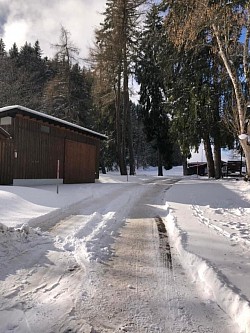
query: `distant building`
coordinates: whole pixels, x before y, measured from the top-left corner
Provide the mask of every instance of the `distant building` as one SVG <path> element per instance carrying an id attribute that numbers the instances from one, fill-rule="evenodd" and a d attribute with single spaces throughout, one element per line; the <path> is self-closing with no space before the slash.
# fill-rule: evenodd
<path id="1" fill-rule="evenodd" d="M 52 116 L 23 107 L 23 106 L 16 105 L 0 108 L 0 184 L 29 185 L 51 184 L 60 182 L 63 183 L 75 183 L 94 182 L 99 176 L 99 158 L 100 144 L 101 140 L 105 140 L 106 136 L 96 132 Z"/>
<path id="2" fill-rule="evenodd" d="M 187 164 L 187 175 L 192 175 L 196 174 L 202 176 L 208 175 L 207 174 L 207 163 L 205 162 L 191 162 Z"/>

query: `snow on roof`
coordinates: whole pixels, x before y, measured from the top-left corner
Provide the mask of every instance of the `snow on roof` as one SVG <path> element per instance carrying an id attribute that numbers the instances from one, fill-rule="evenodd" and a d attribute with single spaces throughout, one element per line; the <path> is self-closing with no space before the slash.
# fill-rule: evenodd
<path id="1" fill-rule="evenodd" d="M 17 109 L 29 114 L 31 114 L 37 117 L 39 117 L 50 120 L 57 123 L 60 123 L 69 127 L 78 129 L 81 131 L 86 132 L 93 135 L 98 137 L 101 139 L 107 139 L 107 136 L 104 135 L 99 133 L 72 123 L 41 112 L 36 111 L 19 105 L 11 105 L 13 106 L 8 106 L 0 108 L 0 116 L 1 118 L 1 113 L 6 113 L 9 111 Z"/>

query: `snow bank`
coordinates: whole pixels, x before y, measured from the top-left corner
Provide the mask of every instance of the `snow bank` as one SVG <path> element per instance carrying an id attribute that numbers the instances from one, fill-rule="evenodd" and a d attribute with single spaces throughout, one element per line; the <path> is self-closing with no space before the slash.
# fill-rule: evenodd
<path id="1" fill-rule="evenodd" d="M 216 302 L 239 326 L 242 332 L 246 333 L 250 333 L 250 306 L 248 301 L 235 290 L 234 286 L 231 286 L 226 277 L 222 275 L 222 273 L 205 260 L 194 254 L 189 252 L 186 250 L 187 238 L 187 233 L 182 230 L 177 224 L 176 218 L 173 215 L 167 204 L 166 208 L 168 212 L 165 222 L 171 239 L 179 253 L 182 264 L 187 270 L 192 277 L 193 281 L 198 283 L 205 293 Z"/>

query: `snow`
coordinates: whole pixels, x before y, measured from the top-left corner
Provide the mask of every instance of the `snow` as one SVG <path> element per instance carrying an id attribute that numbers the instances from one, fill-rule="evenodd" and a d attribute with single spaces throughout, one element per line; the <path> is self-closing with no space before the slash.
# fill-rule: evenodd
<path id="1" fill-rule="evenodd" d="M 3 112 L 10 111 L 14 109 L 18 109 L 24 111 L 29 114 L 32 114 L 36 116 L 41 117 L 45 119 L 51 120 L 57 123 L 60 123 L 68 126 L 72 128 L 72 127 L 75 128 L 82 130 L 81 131 L 93 134 L 98 137 L 102 139 L 107 139 L 107 136 L 104 135 L 99 133 L 72 123 L 55 117 L 48 114 L 43 113 L 27 108 L 23 106 L 17 105 L 11 105 L 13 106 L 8 106 L 0 108 L 0 113 Z"/>
<path id="2" fill-rule="evenodd" d="M 236 150 L 232 149 L 222 148 L 221 151 L 221 160 L 225 162 L 230 161 L 240 161 L 241 159 L 240 153 L 235 149 Z M 188 160 L 189 163 L 194 162 L 206 162 L 206 158 L 204 144 L 202 141 L 200 144 L 197 152 L 194 150 L 191 151 L 191 158 L 189 159 Z M 213 149 L 213 144 L 212 146 L 212 151 Z M 243 159 L 244 161 L 244 156 Z"/>
<path id="3" fill-rule="evenodd" d="M 218 317 L 228 316 L 228 327 L 218 319 L 218 332 L 250 332 L 250 184 L 241 180 L 232 179 L 214 180 L 195 176 L 183 177 L 181 166 L 168 171 L 164 170 L 164 177 L 157 177 L 156 169 L 141 170 L 134 176 L 122 176 L 114 172 L 99 176 L 100 180 L 93 184 L 60 185 L 58 195 L 56 186 L 49 185 L 36 187 L 0 186 L 0 292 L 0 332 L 31 332 L 36 328 L 36 332 L 64 332 L 66 327 L 78 332 L 93 332 L 93 322 L 97 326 L 102 323 L 93 317 L 97 307 L 104 326 L 102 332 L 116 332 L 110 325 L 116 323 L 119 331 L 146 332 L 145 326 L 149 319 L 148 308 L 143 303 L 143 297 L 150 297 L 146 304 L 154 303 L 156 293 L 160 303 L 158 324 L 147 332 L 168 332 L 160 328 L 166 319 L 173 332 L 194 332 L 199 321 L 208 321 L 198 332 L 210 332 L 209 319 L 203 318 L 201 309 L 205 305 L 212 311 L 222 311 Z M 165 224 L 173 250 L 174 262 L 179 260 L 188 277 L 198 294 L 201 306 L 192 306 L 193 329 L 184 325 L 191 325 L 190 315 L 182 313 L 186 303 L 196 302 L 195 292 L 191 287 L 181 296 L 181 284 L 185 279 L 179 266 L 175 264 L 174 278 L 156 265 L 157 259 L 149 257 L 156 251 L 156 232 L 152 221 L 154 216 L 160 216 Z M 132 322 L 118 323 L 127 311 L 131 314 L 132 306 L 138 307 L 145 309 L 145 316 L 136 315 L 138 322 L 135 330 Z M 150 265 L 155 265 L 156 276 L 169 280 L 163 291 L 170 295 L 167 302 L 159 289 L 158 295 L 154 286 L 155 276 Z M 107 312 L 114 306 L 114 310 L 126 296 L 131 304 L 121 312 L 109 316 Z M 169 285 L 181 280 L 179 289 L 167 289 Z M 119 271 L 126 269 L 126 278 L 121 279 Z M 139 297 L 138 293 L 140 281 L 145 281 Z M 131 257 L 131 263 L 126 266 L 125 256 Z M 136 274 L 143 276 L 143 280 L 133 280 Z M 137 261 L 133 264 L 133 253 L 137 253 Z M 138 238 L 144 231 L 145 238 Z M 148 254 L 141 252 L 144 246 Z M 79 313 L 84 313 L 84 317 L 79 317 Z M 133 295 L 137 296 L 133 304 Z M 188 297 L 190 302 L 183 302 Z"/>
<path id="4" fill-rule="evenodd" d="M 181 182 L 169 191 L 168 196 L 169 203 L 165 206 L 169 211 L 166 221 L 171 236 L 181 256 L 183 265 L 187 268 L 194 281 L 198 283 L 210 299 L 214 300 L 239 325 L 242 332 L 249 332 L 250 326 L 250 291 L 248 278 L 250 274 L 250 252 L 250 230 L 249 185 L 243 182 L 240 184 L 236 181 L 209 181 L 189 180 L 188 183 Z M 187 207 L 188 202 L 188 210 L 182 208 Z"/>

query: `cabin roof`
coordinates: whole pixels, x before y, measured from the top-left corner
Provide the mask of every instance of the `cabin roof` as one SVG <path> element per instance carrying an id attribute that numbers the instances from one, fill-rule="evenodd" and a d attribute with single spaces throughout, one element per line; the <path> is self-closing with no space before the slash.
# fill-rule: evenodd
<path id="1" fill-rule="evenodd" d="M 94 131 L 80 126 L 72 123 L 55 117 L 47 114 L 30 109 L 23 106 L 17 105 L 11 105 L 13 106 L 8 106 L 0 108 L 0 118 L 2 118 L 6 116 L 15 116 L 16 114 L 20 114 L 28 116 L 35 119 L 45 121 L 50 124 L 56 125 L 70 129 L 78 130 L 78 131 L 98 138 L 102 140 L 107 139 L 107 136 L 104 135 Z"/>

